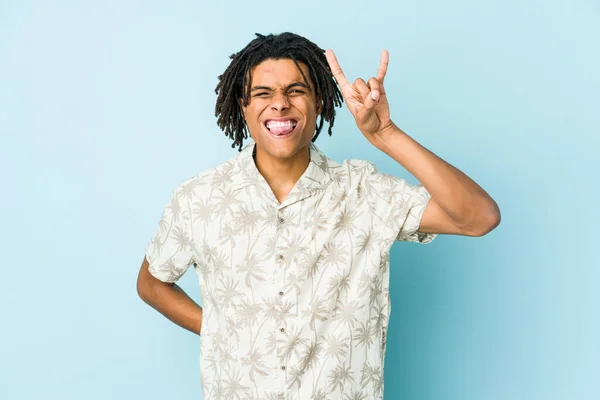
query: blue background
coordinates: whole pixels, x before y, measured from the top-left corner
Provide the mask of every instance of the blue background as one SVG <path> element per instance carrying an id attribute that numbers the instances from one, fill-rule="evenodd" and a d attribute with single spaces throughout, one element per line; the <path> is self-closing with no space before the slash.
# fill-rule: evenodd
<path id="1" fill-rule="evenodd" d="M 2 277 L 0 281 L 0 397 L 4 399 L 201 399 L 198 337 L 174 325 L 143 302 L 136 293 L 136 277 L 148 243 L 174 187 L 200 171 L 227 160 L 237 152 L 216 125 L 214 89 L 232 54 L 260 33 L 296 32 L 335 52 L 349 80 L 376 75 L 381 49 L 389 49 L 390 61 L 386 83 L 393 120 L 409 135 L 477 181 L 501 205 L 502 223 L 495 231 L 481 238 L 440 236 L 430 245 L 395 244 L 392 250 L 391 296 L 392 308 L 385 373 L 385 399 L 421 400 L 600 399 L 600 364 L 599 267 L 594 228 L 599 225 L 598 194 L 600 103 L 600 4 L 595 1 L 353 1 L 246 2 L 152 1 L 0 1 L 0 6 L 0 161 L 2 227 L 0 234 Z M 316 144 L 333 159 L 357 158 L 373 160 L 381 170 L 417 183 L 413 176 L 363 139 L 345 105 L 338 112 L 333 137 L 322 134 Z M 195 273 L 192 268 L 178 283 L 199 303 L 200 299 Z"/>

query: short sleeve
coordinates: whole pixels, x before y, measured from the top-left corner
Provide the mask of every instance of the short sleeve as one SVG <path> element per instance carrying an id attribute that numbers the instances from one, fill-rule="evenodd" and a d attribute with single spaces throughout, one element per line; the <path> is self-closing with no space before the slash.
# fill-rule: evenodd
<path id="1" fill-rule="evenodd" d="M 146 258 L 149 264 L 149 272 L 158 279 L 164 282 L 176 282 L 194 261 L 194 247 L 192 234 L 189 201 L 184 185 L 180 185 L 173 192 L 171 198 L 166 205 L 162 216 L 146 249 Z"/>
<path id="2" fill-rule="evenodd" d="M 418 232 L 423 214 L 431 196 L 423 185 L 411 185 L 406 180 L 390 175 L 379 172 L 373 163 L 365 162 L 363 180 L 372 211 L 385 229 L 390 238 L 396 241 L 413 242 L 424 244 L 430 243 L 438 234 Z"/>

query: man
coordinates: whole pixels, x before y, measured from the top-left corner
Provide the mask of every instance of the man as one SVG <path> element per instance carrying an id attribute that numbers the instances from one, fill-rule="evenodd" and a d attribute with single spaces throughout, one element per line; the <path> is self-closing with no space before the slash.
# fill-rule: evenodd
<path id="1" fill-rule="evenodd" d="M 376 77 L 348 83 L 331 49 L 326 52 L 302 36 L 285 33 L 278 35 L 258 36 L 232 58 L 216 89 L 218 123 L 241 152 L 228 161 L 187 180 L 175 189 L 149 245 L 139 274 L 138 291 L 142 299 L 177 324 L 201 336 L 201 382 L 205 399 L 382 399 L 383 395 L 383 370 L 390 303 L 389 295 L 389 249 L 395 240 L 429 243 L 439 234 L 482 236 L 500 224 L 499 208 L 486 192 L 468 177 L 417 143 L 392 122 L 384 86 L 389 54 L 384 50 Z M 422 183 L 411 187 L 406 181 L 378 172 L 370 162 L 349 159 L 340 164 L 324 156 L 313 143 L 327 121 L 331 136 L 336 107 L 341 105 L 342 95 L 358 126 L 369 142 L 401 164 Z M 175 283 L 192 264 L 197 271 L 204 308 L 200 308 Z M 255 143 L 242 147 L 248 132 Z"/>

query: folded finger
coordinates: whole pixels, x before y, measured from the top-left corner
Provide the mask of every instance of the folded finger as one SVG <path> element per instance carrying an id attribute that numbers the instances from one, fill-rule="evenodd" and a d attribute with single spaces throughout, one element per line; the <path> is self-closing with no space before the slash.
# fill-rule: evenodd
<path id="1" fill-rule="evenodd" d="M 362 99 L 365 99 L 367 95 L 371 92 L 371 89 L 367 83 L 361 78 L 357 78 L 354 82 L 354 87 L 358 90 L 360 94 Z"/>

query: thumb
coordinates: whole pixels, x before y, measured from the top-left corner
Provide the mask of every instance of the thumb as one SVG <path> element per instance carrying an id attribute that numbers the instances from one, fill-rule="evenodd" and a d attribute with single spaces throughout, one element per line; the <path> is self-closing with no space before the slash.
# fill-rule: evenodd
<path id="1" fill-rule="evenodd" d="M 380 123 L 379 118 L 373 109 L 378 105 L 380 98 L 380 92 L 377 90 L 372 90 L 365 98 L 363 101 L 363 106 L 359 113 L 356 117 L 358 125 L 362 132 L 372 132 L 376 130 Z"/>

